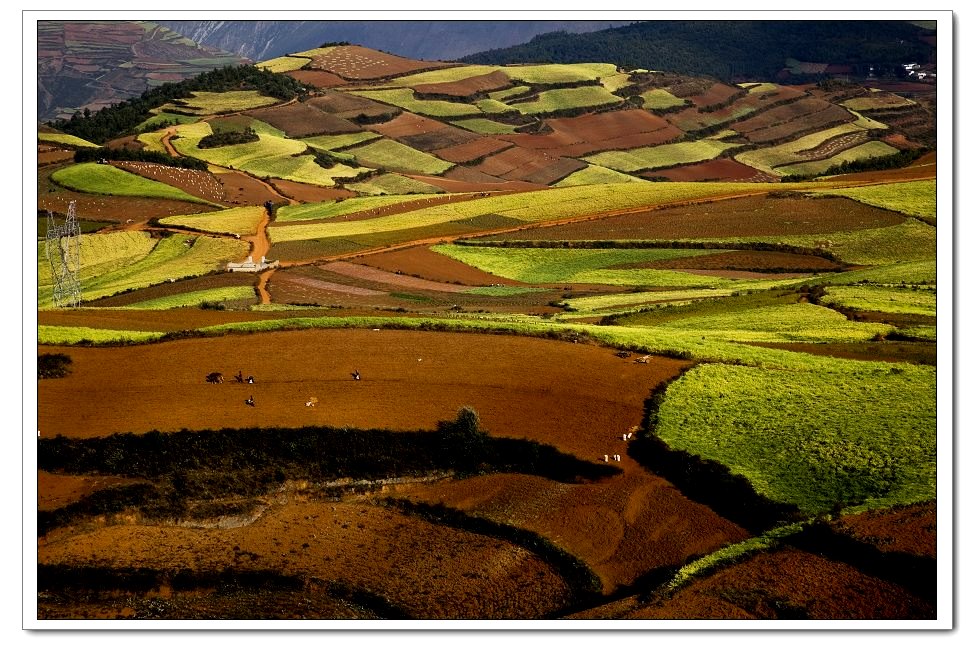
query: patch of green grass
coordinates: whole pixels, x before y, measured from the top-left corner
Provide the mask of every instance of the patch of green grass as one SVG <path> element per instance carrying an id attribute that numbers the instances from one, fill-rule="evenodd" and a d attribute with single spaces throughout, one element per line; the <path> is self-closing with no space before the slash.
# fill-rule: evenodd
<path id="1" fill-rule="evenodd" d="M 570 299 L 564 301 L 569 308 L 579 312 L 592 312 L 600 310 L 651 303 L 656 303 L 697 300 L 709 298 L 730 296 L 735 290 L 731 287 L 718 289 L 696 289 L 672 291 L 650 291 L 619 293 Z"/>
<path id="2" fill-rule="evenodd" d="M 263 68 L 271 72 L 277 73 L 281 73 L 299 70 L 312 61 L 310 58 L 291 56 L 281 56 L 258 63 L 255 67 Z"/>
<path id="3" fill-rule="evenodd" d="M 484 118 L 471 118 L 469 119 L 451 120 L 452 124 L 476 133 L 487 135 L 511 134 L 516 132 L 515 127 Z"/>
<path id="4" fill-rule="evenodd" d="M 325 151 L 334 151 L 366 142 L 383 137 L 380 134 L 367 131 L 358 132 L 333 135 L 324 135 L 301 139 L 301 141 L 314 148 Z"/>
<path id="5" fill-rule="evenodd" d="M 140 134 L 137 136 L 137 140 L 144 144 L 144 150 L 167 154 L 168 151 L 162 142 L 163 134 L 162 132 L 149 132 Z"/>
<path id="6" fill-rule="evenodd" d="M 831 286 L 820 302 L 824 304 L 864 311 L 874 311 L 890 313 L 904 313 L 936 316 L 937 294 L 933 287 L 921 289 L 878 286 L 858 285 L 854 286 Z"/>
<path id="7" fill-rule="evenodd" d="M 615 65 L 606 63 L 578 63 L 574 64 L 533 64 L 509 66 L 498 68 L 511 79 L 529 84 L 545 84 L 568 83 L 587 81 L 592 81 L 613 76 L 618 73 Z"/>
<path id="8" fill-rule="evenodd" d="M 475 102 L 475 106 L 485 115 L 502 115 L 508 113 L 517 114 L 517 110 L 511 106 L 500 101 L 492 99 L 483 99 Z"/>
<path id="9" fill-rule="evenodd" d="M 413 90 L 409 88 L 393 88 L 380 90 L 349 90 L 348 93 L 399 107 L 414 113 L 436 117 L 467 117 L 480 115 L 481 111 L 476 107 L 468 104 L 439 100 L 424 100 L 416 99 Z"/>
<path id="10" fill-rule="evenodd" d="M 183 201 L 223 207 L 189 194 L 177 188 L 127 172 L 109 165 L 94 163 L 81 163 L 57 170 L 50 176 L 53 181 L 63 186 L 76 191 L 97 194 L 124 196 L 134 196 Z"/>
<path id="11" fill-rule="evenodd" d="M 37 335 L 39 345 L 74 345 L 84 341 L 101 344 L 112 343 L 143 343 L 157 340 L 163 336 L 165 332 L 156 332 L 100 329 L 83 327 L 65 327 L 45 325 L 39 325 Z"/>
<path id="12" fill-rule="evenodd" d="M 684 249 L 563 249 L 509 248 L 439 245 L 432 250 L 498 276 L 533 284 L 540 283 L 586 283 L 637 286 L 658 286 L 673 287 L 706 286 L 710 287 L 731 284 L 728 280 L 673 271 L 649 269 L 612 269 L 608 267 L 645 262 L 695 256 L 708 253 L 707 251 Z"/>
<path id="13" fill-rule="evenodd" d="M 390 139 L 383 139 L 345 150 L 353 155 L 365 165 L 372 167 L 404 172 L 431 175 L 441 174 L 454 167 L 453 163 L 446 162 L 430 154 L 418 150 Z"/>
<path id="14" fill-rule="evenodd" d="M 669 387 L 660 408 L 657 435 L 671 446 L 720 463 L 749 480 L 758 493 L 776 501 L 794 504 L 809 514 L 828 512 L 836 506 L 863 504 L 877 506 L 916 502 L 936 497 L 936 421 L 935 369 L 929 367 L 904 364 L 886 368 L 865 364 L 826 372 L 812 373 L 712 364 L 696 366 Z"/>
<path id="15" fill-rule="evenodd" d="M 885 143 L 878 141 L 870 141 L 863 144 L 845 150 L 831 157 L 820 160 L 794 164 L 777 168 L 776 173 L 788 175 L 813 175 L 822 174 L 832 167 L 843 163 L 892 155 L 898 153 L 897 149 Z"/>
<path id="16" fill-rule="evenodd" d="M 920 218 L 931 224 L 936 223 L 936 181 L 932 179 L 850 188 L 832 189 L 813 193 L 817 195 L 843 196 L 866 204 L 899 212 Z"/>
<path id="17" fill-rule="evenodd" d="M 554 185 L 556 187 L 565 187 L 579 185 L 614 183 L 639 182 L 648 182 L 643 180 L 608 168 L 590 164 L 585 168 L 571 174 Z"/>
<path id="18" fill-rule="evenodd" d="M 675 96 L 665 89 L 659 88 L 655 88 L 645 92 L 640 95 L 644 101 L 643 108 L 650 110 L 662 110 L 685 105 L 686 101 Z"/>
<path id="19" fill-rule="evenodd" d="M 38 140 L 42 142 L 51 142 L 78 147 L 85 147 L 96 148 L 100 146 L 73 135 L 60 133 L 50 133 L 38 132 Z"/>
<path id="20" fill-rule="evenodd" d="M 512 86 L 514 87 L 488 93 L 488 98 L 495 101 L 502 102 L 511 97 L 525 93 L 530 90 L 530 86 Z"/>
<path id="21" fill-rule="evenodd" d="M 699 140 L 639 148 L 623 151 L 607 151 L 583 157 L 588 162 L 623 172 L 637 172 L 664 168 L 712 159 L 729 149 L 741 146 L 712 140 Z"/>
<path id="22" fill-rule="evenodd" d="M 907 98 L 885 93 L 883 96 L 879 97 L 871 95 L 861 97 L 857 97 L 841 102 L 841 106 L 857 111 L 897 108 L 915 105 L 917 103 Z"/>
<path id="23" fill-rule="evenodd" d="M 86 235 L 80 237 L 80 257 L 84 277 L 100 275 L 129 265 L 147 256 L 160 240 L 151 238 L 148 232 L 137 232 L 122 231 L 116 232 Z M 37 248 L 37 259 L 38 283 L 42 294 L 48 291 L 53 282 L 51 269 L 46 257 L 45 242 L 40 241 Z"/>
<path id="24" fill-rule="evenodd" d="M 561 88 L 540 92 L 536 98 L 530 101 L 513 103 L 509 105 L 524 115 L 536 115 L 554 113 L 568 109 L 606 106 L 620 103 L 624 101 L 601 86 L 582 86 L 573 88 Z"/>
<path id="25" fill-rule="evenodd" d="M 614 93 L 622 88 L 630 85 L 630 74 L 626 73 L 619 73 L 606 76 L 600 78 L 600 84 L 610 92 Z"/>
<path id="26" fill-rule="evenodd" d="M 433 194 L 444 193 L 443 189 L 427 183 L 393 173 L 385 173 L 357 183 L 346 183 L 345 188 L 361 194 L 376 195 Z"/>
<path id="27" fill-rule="evenodd" d="M 388 206 L 417 201 L 418 197 L 414 195 L 385 195 L 381 196 L 356 197 L 337 201 L 332 201 L 292 205 L 279 208 L 276 214 L 276 222 L 283 223 L 298 221 L 324 219 L 376 209 Z"/>
<path id="28" fill-rule="evenodd" d="M 186 113 L 201 116 L 243 111 L 279 103 L 281 100 L 263 95 L 254 90 L 242 90 L 238 91 L 217 92 L 197 91 L 192 93 L 192 97 L 185 99 L 176 100 L 161 107 L 159 112 L 171 112 Z"/>
<path id="29" fill-rule="evenodd" d="M 844 272 L 835 274 L 823 279 L 823 282 L 832 285 L 845 285 L 863 282 L 870 282 L 880 284 L 897 284 L 901 283 L 913 285 L 928 284 L 935 284 L 937 276 L 936 260 L 913 262 L 887 265 L 875 268 Z"/>
<path id="30" fill-rule="evenodd" d="M 254 289 L 249 286 L 230 286 L 189 292 L 147 300 L 129 305 L 119 309 L 132 309 L 161 310 L 185 307 L 194 307 L 206 302 L 213 303 L 247 301 L 256 301 Z"/>
<path id="31" fill-rule="evenodd" d="M 264 208 L 259 206 L 247 206 L 196 215 L 180 215 L 159 219 L 160 224 L 167 225 L 184 226 L 190 228 L 207 232 L 246 235 L 253 235 L 257 233 L 257 228 L 265 214 Z"/>

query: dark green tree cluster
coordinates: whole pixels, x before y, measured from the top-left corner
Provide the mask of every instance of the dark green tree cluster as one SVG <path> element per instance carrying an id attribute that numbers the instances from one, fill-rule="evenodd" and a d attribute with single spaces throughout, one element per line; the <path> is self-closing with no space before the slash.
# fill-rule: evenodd
<path id="1" fill-rule="evenodd" d="M 146 162 L 175 167 L 205 171 L 207 167 L 206 163 L 198 159 L 182 157 L 174 157 L 164 153 L 146 150 L 119 149 L 103 147 L 99 148 L 86 148 L 77 150 L 74 157 L 74 162 L 90 162 L 102 160 L 117 161 L 131 161 Z"/>
<path id="2" fill-rule="evenodd" d="M 870 65 L 876 73 L 904 71 L 900 64 L 911 62 L 925 63 L 934 60 L 934 48 L 918 39 L 926 30 L 905 21 L 650 21 L 584 34 L 557 32 L 537 36 L 526 44 L 474 54 L 461 60 L 469 63 L 500 64 L 539 62 L 575 63 L 608 60 L 630 69 L 641 68 L 715 77 L 725 81 L 744 78 L 770 80 L 785 67 L 786 59 L 852 66 L 855 72 L 866 74 Z"/>
<path id="3" fill-rule="evenodd" d="M 254 142 L 260 139 L 258 135 L 251 127 L 245 127 L 240 130 L 225 130 L 216 132 L 206 136 L 201 139 L 198 144 L 199 148 L 203 149 Z"/>
<path id="4" fill-rule="evenodd" d="M 180 82 L 168 83 L 147 90 L 138 97 L 130 99 L 92 113 L 89 109 L 76 113 L 69 119 L 56 120 L 48 124 L 56 129 L 96 143 L 102 143 L 108 140 L 133 131 L 139 124 L 151 116 L 150 110 L 176 100 L 189 98 L 195 91 L 224 92 L 234 90 L 255 90 L 264 95 L 283 100 L 289 100 L 308 92 L 307 86 L 288 76 L 275 74 L 253 66 L 225 66 Z"/>

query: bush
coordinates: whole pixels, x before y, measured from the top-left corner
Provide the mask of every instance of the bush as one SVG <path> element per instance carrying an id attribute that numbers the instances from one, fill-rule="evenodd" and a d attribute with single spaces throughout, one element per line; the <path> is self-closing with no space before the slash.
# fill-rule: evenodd
<path id="1" fill-rule="evenodd" d="M 38 379 L 62 378 L 70 373 L 70 367 L 72 360 L 68 355 L 60 353 L 54 354 L 40 354 L 38 357 Z"/>

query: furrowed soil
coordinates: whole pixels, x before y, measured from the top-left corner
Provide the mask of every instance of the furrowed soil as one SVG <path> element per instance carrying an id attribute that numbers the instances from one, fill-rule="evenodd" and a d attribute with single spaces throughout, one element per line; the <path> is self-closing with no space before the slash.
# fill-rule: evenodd
<path id="1" fill-rule="evenodd" d="M 661 177 L 673 181 L 719 181 L 760 182 L 774 182 L 776 178 L 729 158 L 725 158 L 662 170 L 656 170 L 644 173 L 643 176 L 650 177 Z"/>
<path id="2" fill-rule="evenodd" d="M 592 221 L 558 226 L 534 228 L 485 238 L 499 240 L 579 240 L 670 239 L 759 236 L 767 235 L 826 234 L 831 232 L 877 228 L 900 224 L 906 219 L 903 215 L 842 198 L 820 199 L 801 196 L 778 198 L 761 195 L 629 214 Z"/>
<path id="3" fill-rule="evenodd" d="M 512 336 L 384 330 L 323 330 L 236 335 L 113 348 L 63 348 L 42 346 L 41 352 L 62 352 L 72 357 L 72 373 L 61 380 L 39 383 L 39 427 L 43 436 L 94 437 L 113 433 L 232 427 L 325 425 L 401 429 L 432 428 L 440 420 L 452 419 L 460 406 L 471 405 L 481 416 L 482 426 L 494 436 L 525 438 L 552 445 L 585 459 L 603 458 L 607 442 L 641 422 L 644 401 L 658 384 L 674 376 L 689 363 L 660 357 L 650 364 L 637 364 L 615 357 L 609 348 Z M 220 370 L 229 381 L 238 370 L 256 377 L 256 384 L 206 384 L 205 375 Z M 305 408 L 309 395 L 319 398 L 317 407 Z M 353 382 L 349 374 L 357 368 L 363 380 Z M 243 401 L 253 394 L 256 407 L 247 407 Z M 58 406 L 68 401 L 76 405 L 70 412 Z M 78 393 L 87 395 L 84 401 L 73 399 Z"/>
<path id="4" fill-rule="evenodd" d="M 336 188 L 328 188 L 292 181 L 280 179 L 274 179 L 268 182 L 283 196 L 304 203 L 329 201 L 353 197 L 357 194 L 349 190 Z M 272 201 L 280 197 L 273 197 Z"/>
<path id="5" fill-rule="evenodd" d="M 416 247 L 366 256 L 356 259 L 363 264 L 394 273 L 398 273 L 441 282 L 454 282 L 469 286 L 488 286 L 492 285 L 521 286 L 525 283 L 493 275 L 432 251 L 429 247 Z"/>
<path id="6" fill-rule="evenodd" d="M 778 343 L 750 342 L 746 344 L 840 358 L 868 361 L 879 361 L 895 363 L 903 362 L 927 365 L 937 365 L 937 344 L 933 342 L 865 341 L 854 343 Z"/>
<path id="7" fill-rule="evenodd" d="M 936 558 L 937 525 L 936 520 L 936 502 L 929 502 L 847 516 L 840 519 L 833 525 L 836 530 L 857 540 L 869 544 L 886 553 L 894 552 L 927 558 Z"/>

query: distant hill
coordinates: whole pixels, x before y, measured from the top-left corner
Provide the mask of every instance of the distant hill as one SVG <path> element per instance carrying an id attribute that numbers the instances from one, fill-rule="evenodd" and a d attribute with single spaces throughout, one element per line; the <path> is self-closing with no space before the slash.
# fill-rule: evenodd
<path id="1" fill-rule="evenodd" d="M 69 116 L 77 111 L 87 109 L 93 111 L 123 100 L 166 82 L 175 82 L 215 68 L 246 62 L 241 57 L 210 47 L 200 45 L 165 27 L 149 22 L 123 21 L 39 21 L 37 50 L 38 64 L 38 119 L 45 120 Z"/>
<path id="2" fill-rule="evenodd" d="M 522 43 L 541 33 L 559 31 L 574 33 L 593 31 L 626 24 L 631 21 L 331 21 L 253 21 L 183 20 L 179 21 L 163 21 L 159 23 L 198 42 L 255 60 L 263 60 L 298 51 L 314 48 L 325 42 L 350 42 L 412 58 L 451 60 L 492 47 L 505 47 Z"/>
<path id="3" fill-rule="evenodd" d="M 849 66 L 855 73 L 874 65 L 877 72 L 893 71 L 906 62 L 933 63 L 934 49 L 930 42 L 931 31 L 915 24 L 899 21 L 651 21 L 584 34 L 553 33 L 537 36 L 526 44 L 500 49 L 494 49 L 464 57 L 465 63 L 504 64 L 534 62 L 567 62 L 614 61 L 627 68 L 644 68 L 689 74 L 705 74 L 722 80 L 771 79 L 787 67 L 787 60 Z"/>

